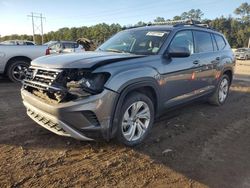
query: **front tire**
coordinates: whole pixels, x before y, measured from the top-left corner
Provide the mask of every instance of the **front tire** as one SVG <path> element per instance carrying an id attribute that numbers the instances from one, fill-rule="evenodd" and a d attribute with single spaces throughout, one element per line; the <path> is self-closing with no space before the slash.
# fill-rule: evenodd
<path id="1" fill-rule="evenodd" d="M 223 105 L 225 102 L 228 96 L 230 84 L 230 80 L 228 76 L 225 73 L 221 78 L 214 93 L 213 94 L 209 99 L 209 102 L 214 105 L 219 106 Z"/>
<path id="2" fill-rule="evenodd" d="M 132 146 L 136 145 L 140 143 L 144 140 L 152 126 L 154 121 L 154 106 L 152 100 L 147 96 L 141 93 L 135 92 L 129 95 L 125 100 L 120 111 L 118 124 L 117 137 L 119 141 L 128 146 Z"/>

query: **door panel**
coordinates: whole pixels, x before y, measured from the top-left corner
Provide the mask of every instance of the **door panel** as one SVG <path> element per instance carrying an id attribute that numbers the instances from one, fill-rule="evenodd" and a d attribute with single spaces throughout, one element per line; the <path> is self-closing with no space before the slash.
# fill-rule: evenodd
<path id="1" fill-rule="evenodd" d="M 195 78 L 194 81 L 197 87 L 200 88 L 204 88 L 208 86 L 212 86 L 215 79 L 216 71 L 216 67 L 220 59 L 220 56 L 216 56 L 218 55 L 215 51 L 214 53 L 215 47 L 213 44 L 211 34 L 207 32 L 198 31 L 194 31 L 195 51 L 199 60 L 199 64 L 200 68 L 195 74 Z"/>
<path id="2" fill-rule="evenodd" d="M 189 57 L 183 58 L 173 58 L 170 60 L 163 60 L 163 64 L 165 64 L 164 70 L 164 74 L 161 75 L 162 84 L 164 85 L 164 93 L 165 93 L 164 97 L 164 101 L 167 101 L 173 98 L 184 95 L 193 91 L 197 89 L 197 87 L 194 82 L 194 80 L 192 77 L 193 73 L 199 70 L 199 67 L 195 66 L 193 63 L 197 58 L 195 54 L 193 54 Z"/>
<path id="3" fill-rule="evenodd" d="M 161 79 L 160 84 L 162 85 L 164 96 L 163 96 L 166 106 L 169 100 L 179 97 L 191 92 L 197 88 L 192 78 L 193 72 L 199 70 L 199 66 L 195 65 L 194 63 L 198 58 L 196 54 L 193 54 L 194 50 L 193 37 L 192 31 L 188 30 L 184 30 L 177 33 L 174 37 L 168 49 L 182 47 L 189 49 L 191 55 L 189 57 L 175 58 L 162 58 L 162 66 L 159 70 L 161 75 Z"/>

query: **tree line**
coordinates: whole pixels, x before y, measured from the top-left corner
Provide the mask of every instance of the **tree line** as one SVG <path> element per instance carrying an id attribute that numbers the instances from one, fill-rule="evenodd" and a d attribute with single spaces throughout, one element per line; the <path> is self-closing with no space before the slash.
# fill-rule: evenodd
<path id="1" fill-rule="evenodd" d="M 84 37 L 93 40 L 97 45 L 103 42 L 109 38 L 116 33 L 124 29 L 131 27 L 141 26 L 149 24 L 156 22 L 162 22 L 172 20 L 180 20 L 191 19 L 198 20 L 209 25 L 210 27 L 215 29 L 224 34 L 233 48 L 246 47 L 248 43 L 250 35 L 250 4 L 246 3 L 242 3 L 239 7 L 234 10 L 235 17 L 231 16 L 226 17 L 222 16 L 218 18 L 212 20 L 203 18 L 205 14 L 199 9 L 192 9 L 188 12 L 184 12 L 180 15 L 174 16 L 171 20 L 163 17 L 156 17 L 153 21 L 147 22 L 139 21 L 137 24 L 122 26 L 119 24 L 109 24 L 103 23 L 88 27 L 85 26 L 81 27 L 77 27 L 67 28 L 69 27 L 62 28 L 56 31 L 52 31 L 44 34 L 44 43 L 53 40 L 71 40 L 75 41 L 79 38 Z M 33 40 L 33 36 L 29 35 L 18 35 L 14 34 L 8 36 L 0 37 L 0 41 L 11 40 L 17 39 L 20 40 Z M 41 45 L 42 41 L 41 35 L 35 35 L 35 42 Z"/>

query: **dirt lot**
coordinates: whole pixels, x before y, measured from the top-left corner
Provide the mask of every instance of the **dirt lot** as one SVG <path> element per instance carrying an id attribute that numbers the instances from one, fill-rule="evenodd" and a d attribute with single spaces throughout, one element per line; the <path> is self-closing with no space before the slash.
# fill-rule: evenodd
<path id="1" fill-rule="evenodd" d="M 19 86 L 1 79 L 0 87 L 0 187 L 115 187 L 216 187 L 221 188 L 250 187 L 250 82 L 242 81 L 234 81 L 227 103 L 221 107 L 215 107 L 205 103 L 199 102 L 168 113 L 157 120 L 151 133 L 143 145 L 132 148 L 125 147 L 113 141 L 109 143 L 82 142 L 69 138 L 57 136 L 37 125 L 26 116 L 24 107 L 21 102 Z"/>

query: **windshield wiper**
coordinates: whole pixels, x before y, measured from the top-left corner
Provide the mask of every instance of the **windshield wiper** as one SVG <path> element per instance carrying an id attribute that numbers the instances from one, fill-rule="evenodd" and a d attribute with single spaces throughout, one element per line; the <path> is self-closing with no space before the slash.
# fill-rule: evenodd
<path id="1" fill-rule="evenodd" d="M 103 50 L 105 49 L 99 49 L 101 48 L 97 49 L 100 51 L 109 52 L 121 53 L 130 54 L 135 54 L 130 52 L 124 51 L 123 51 L 115 49 L 110 49 L 112 48 L 108 49 Z"/>
<path id="2" fill-rule="evenodd" d="M 126 52 L 115 49 L 108 49 L 104 51 L 111 52 L 120 53 L 124 53 Z"/>

